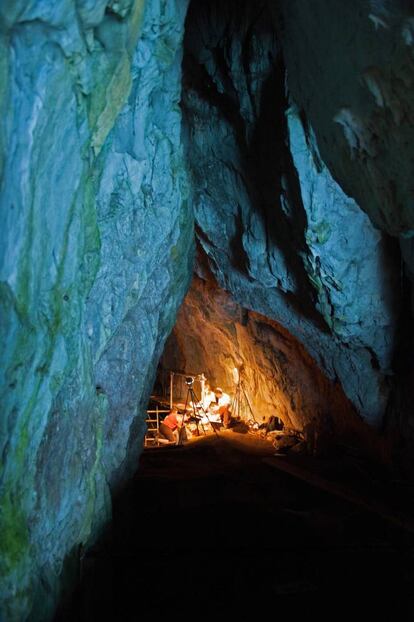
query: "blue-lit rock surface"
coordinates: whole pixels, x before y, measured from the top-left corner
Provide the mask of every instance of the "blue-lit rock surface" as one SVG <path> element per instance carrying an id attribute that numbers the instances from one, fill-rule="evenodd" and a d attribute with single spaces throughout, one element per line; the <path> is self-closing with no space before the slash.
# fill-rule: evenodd
<path id="1" fill-rule="evenodd" d="M 110 485 L 123 480 L 135 465 L 144 429 L 144 412 L 164 340 L 170 331 L 190 277 L 193 238 L 187 182 L 180 144 L 181 43 L 186 2 L 157 1 L 153 2 L 68 2 L 18 2 L 2 6 L 2 110 L 8 121 L 2 125 L 1 261 L 2 377 L 0 534 L 1 602 L 3 620 L 47 619 L 53 610 L 66 571 L 76 575 L 81 545 L 91 542 L 110 513 Z"/>
<path id="2" fill-rule="evenodd" d="M 414 231 L 414 190 L 411 182 L 414 159 L 412 148 L 414 137 L 414 20 L 411 3 L 403 0 L 352 0 L 348 2 L 321 0 L 306 4 L 298 0 L 282 0 L 272 6 L 278 7 L 283 21 L 283 46 L 288 76 L 289 87 L 297 104 L 304 110 L 316 134 L 322 157 L 346 192 L 355 198 L 362 209 L 368 213 L 375 224 L 393 235 L 411 239 Z"/>
<path id="3" fill-rule="evenodd" d="M 201 265 L 173 336 L 178 342 L 175 364 L 193 369 L 195 362 L 212 376 L 220 371 L 230 383 L 229 368 L 244 361 L 251 391 L 267 417 L 277 402 L 288 425 L 302 429 L 310 416 L 329 416 L 338 430 L 358 429 L 360 419 L 379 428 L 391 403 L 398 408 L 395 360 L 402 374 L 411 369 L 409 295 L 401 314 L 401 288 L 414 273 L 413 228 L 413 21 L 405 2 L 318 0 L 308 3 L 293 0 L 193 0 L 186 20 L 188 0 L 16 0 L 0 6 L 0 162 L 1 186 L 0 261 L 1 314 L 0 523 L 0 598 L 4 620 L 49 620 L 65 585 L 71 586 L 82 556 L 110 515 L 110 496 L 136 467 L 144 430 L 144 413 L 162 350 L 192 276 L 195 237 L 209 266 Z M 222 350 L 215 368 L 209 333 Z M 405 357 L 394 356 L 405 341 Z"/>
<path id="4" fill-rule="evenodd" d="M 218 13 L 206 4 L 190 6 L 193 17 L 187 28 L 184 101 L 188 140 L 188 156 L 194 179 L 194 204 L 199 240 L 210 261 L 211 268 L 221 286 L 232 293 L 241 305 L 278 321 L 303 343 L 328 376 L 339 381 L 362 417 L 375 426 L 381 423 L 389 394 L 388 378 L 394 347 L 395 324 L 398 312 L 399 266 L 381 232 L 375 229 L 368 218 L 334 180 L 320 157 L 312 129 L 289 100 L 285 88 L 282 54 L 265 2 L 259 6 L 244 2 L 237 13 L 229 2 L 218 23 L 214 21 Z"/>

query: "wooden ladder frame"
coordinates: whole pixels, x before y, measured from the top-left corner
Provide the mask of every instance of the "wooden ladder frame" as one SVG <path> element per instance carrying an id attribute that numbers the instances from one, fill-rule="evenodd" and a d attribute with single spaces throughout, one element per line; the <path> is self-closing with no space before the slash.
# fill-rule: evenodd
<path id="1" fill-rule="evenodd" d="M 169 410 L 165 410 L 159 409 L 157 405 L 155 410 L 147 410 L 147 416 L 146 420 L 147 428 L 144 439 L 144 448 L 153 446 L 160 447 L 159 436 L 159 430 L 160 422 L 159 415 L 162 413 L 169 413 Z M 150 416 L 155 414 L 155 418 Z"/>

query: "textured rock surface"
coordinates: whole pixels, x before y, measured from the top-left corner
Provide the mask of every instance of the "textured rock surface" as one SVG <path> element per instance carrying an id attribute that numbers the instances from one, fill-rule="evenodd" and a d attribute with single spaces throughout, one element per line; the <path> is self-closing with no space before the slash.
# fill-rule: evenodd
<path id="1" fill-rule="evenodd" d="M 283 0 L 278 4 L 281 9 L 284 55 L 286 60 L 289 87 L 297 103 L 305 112 L 316 133 L 322 157 L 347 193 L 354 197 L 376 224 L 394 235 L 412 238 L 414 218 L 413 202 L 414 194 L 411 179 L 414 162 L 413 142 L 414 124 L 414 17 L 411 3 L 404 0 L 351 0 L 345 3 L 338 0 L 319 0 L 305 5 L 299 0 Z"/>
<path id="2" fill-rule="evenodd" d="M 243 383 L 247 398 L 242 401 L 241 416 L 248 419 L 255 418 L 259 423 L 273 415 L 279 416 L 287 427 L 300 430 L 314 417 L 323 421 L 337 439 L 362 433 L 363 427 L 352 406 L 345 396 L 340 385 L 330 382 L 298 341 L 284 328 L 268 318 L 247 310 L 235 303 L 230 294 L 219 288 L 210 275 L 205 274 L 203 279 L 195 275 L 190 289 L 178 314 L 176 324 L 167 342 L 161 362 L 163 368 L 206 375 L 212 386 L 221 386 L 233 397 L 235 393 L 233 374 L 234 367 L 241 368 Z"/>
<path id="3" fill-rule="evenodd" d="M 404 327 L 400 327 L 401 252 L 388 236 L 398 237 L 409 278 L 414 274 L 412 233 L 413 21 L 407 2 L 316 0 L 192 2 L 186 24 L 182 96 L 181 67 L 186 0 L 69 0 L 46 2 L 17 0 L 0 6 L 0 142 L 1 204 L 0 247 L 2 416 L 0 420 L 1 599 L 6 620 L 48 619 L 64 583 L 76 573 L 81 548 L 91 542 L 110 513 L 109 496 L 135 466 L 144 429 L 143 413 L 164 343 L 191 278 L 195 212 L 197 237 L 210 265 L 199 274 L 213 273 L 217 284 L 197 282 L 184 307 L 174 335 L 183 367 L 191 357 L 205 367 L 203 342 L 193 342 L 191 353 L 181 331 L 197 336 L 196 320 L 204 324 L 203 341 L 211 329 L 220 347 L 219 368 L 225 376 L 237 353 L 249 369 L 249 388 L 267 415 L 278 403 L 287 422 L 299 427 L 313 414 L 323 415 L 328 404 L 336 427 L 354 424 L 355 416 L 339 385 L 365 421 L 380 426 L 393 386 L 392 366 L 400 328 L 405 337 L 412 322 L 405 297 Z M 413 368 L 408 343 L 400 364 L 407 381 Z M 411 405 L 409 391 L 394 401 Z M 180 99 L 185 119 L 182 135 Z"/>
<path id="4" fill-rule="evenodd" d="M 184 101 L 188 131 L 188 155 L 194 178 L 194 199 L 198 236 L 221 287 L 231 292 L 239 303 L 278 321 L 302 342 L 328 376 L 341 382 L 346 393 L 366 420 L 374 424 L 380 424 L 389 394 L 388 378 L 393 352 L 399 293 L 399 264 L 385 238 L 336 183 L 321 159 L 311 127 L 285 96 L 283 60 L 267 3 L 237 3 L 228 2 L 219 13 L 217 2 L 191 5 L 187 20 Z"/>
<path id="5" fill-rule="evenodd" d="M 414 222 L 412 173 L 414 164 L 413 134 L 414 127 L 414 15 L 412 3 L 405 0 L 352 0 L 348 2 L 321 0 L 306 4 L 297 0 L 272 3 L 276 20 L 280 23 L 287 71 L 287 83 L 295 101 L 315 131 L 321 157 L 345 192 L 352 196 L 377 226 L 399 240 L 402 258 L 401 283 L 405 289 L 405 276 L 413 283 L 414 265 L 413 238 Z M 410 405 L 413 399 L 412 384 L 414 365 L 411 352 L 413 347 L 412 314 L 408 295 L 398 327 L 401 338 L 394 357 L 394 370 L 396 374 L 396 401 L 392 403 L 393 420 L 406 437 L 414 438 L 414 422 Z"/>
<path id="6" fill-rule="evenodd" d="M 181 42 L 186 3 L 162 0 L 150 2 L 73 2 L 68 0 L 55 3 L 17 2 L 2 8 L 2 110 L 8 112 L 1 136 L 3 144 L 1 214 L 2 387 L 1 450 L 2 462 L 0 507 L 2 620 L 45 619 L 50 615 L 66 573 L 77 572 L 79 546 L 89 543 L 109 514 L 109 487 L 124 478 L 139 449 L 143 432 L 143 413 L 163 343 L 172 326 L 191 274 L 192 220 L 187 199 L 188 189 L 180 145 Z"/>

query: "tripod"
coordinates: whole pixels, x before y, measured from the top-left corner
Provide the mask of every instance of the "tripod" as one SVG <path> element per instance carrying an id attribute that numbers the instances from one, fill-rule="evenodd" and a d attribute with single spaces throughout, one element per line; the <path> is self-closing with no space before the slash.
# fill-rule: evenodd
<path id="1" fill-rule="evenodd" d="M 193 387 L 192 384 L 187 383 L 188 386 L 184 410 L 187 411 L 187 405 L 191 402 L 193 406 L 195 421 L 196 419 L 197 437 L 199 434 L 199 420 L 203 431 L 204 436 L 206 433 L 205 429 L 201 421 L 203 413 L 207 418 L 211 425 L 211 421 L 207 412 L 202 406 L 198 406 L 199 400 L 198 400 Z M 179 434 L 179 442 L 181 445 L 182 437 L 182 431 L 185 426 L 181 426 Z M 211 426 L 217 436 L 219 435 L 214 427 L 215 426 Z M 202 413 L 200 416 L 200 412 Z"/>
<path id="2" fill-rule="evenodd" d="M 234 398 L 232 404 L 232 411 L 236 419 L 240 420 L 242 418 L 242 414 L 249 410 L 251 417 L 255 423 L 257 423 L 251 404 L 250 400 L 245 390 L 244 385 L 240 377 L 236 385 L 236 390 Z"/>

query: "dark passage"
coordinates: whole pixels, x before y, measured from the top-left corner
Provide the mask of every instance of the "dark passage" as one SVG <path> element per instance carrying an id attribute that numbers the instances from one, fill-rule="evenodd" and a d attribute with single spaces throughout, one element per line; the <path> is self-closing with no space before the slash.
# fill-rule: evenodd
<path id="1" fill-rule="evenodd" d="M 294 619 L 310 613 L 335 615 L 380 615 L 382 619 L 400 619 L 414 610 L 411 586 L 414 580 L 412 534 L 375 514 L 320 490 L 271 466 L 273 450 L 270 444 L 231 433 L 218 437 L 203 438 L 187 446 L 147 451 L 142 455 L 139 473 L 115 504 L 111 531 L 82 562 L 82 582 L 70 604 L 62 608 L 57 620 L 159 620 L 166 615 L 197 619 L 207 616 L 235 616 L 258 615 L 260 620 L 282 613 Z"/>

